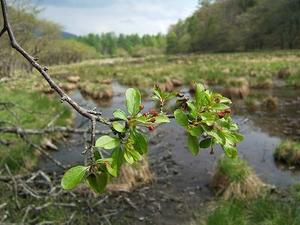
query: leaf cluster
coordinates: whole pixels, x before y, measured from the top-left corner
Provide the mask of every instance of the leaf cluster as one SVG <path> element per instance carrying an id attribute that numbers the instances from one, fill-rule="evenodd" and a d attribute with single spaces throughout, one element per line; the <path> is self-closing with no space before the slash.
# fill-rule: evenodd
<path id="1" fill-rule="evenodd" d="M 194 155 L 198 154 L 200 149 L 211 148 L 217 144 L 221 145 L 227 156 L 234 158 L 237 154 L 236 144 L 243 140 L 243 136 L 238 133 L 238 126 L 232 121 L 230 107 L 231 101 L 219 94 L 213 93 L 204 89 L 203 85 L 197 84 L 194 99 L 189 99 L 181 94 L 171 93 L 165 93 L 157 87 L 153 90 L 153 100 L 158 101 L 161 106 L 161 112 L 152 109 L 147 112 L 143 112 L 144 107 L 141 100 L 141 92 L 137 89 L 131 88 L 126 91 L 126 104 L 127 112 L 117 108 L 113 113 L 114 118 L 111 127 L 113 134 L 101 136 L 97 141 L 93 153 L 94 160 L 87 166 L 76 166 L 67 171 L 63 177 L 61 184 L 64 189 L 72 189 L 82 182 L 86 182 L 89 187 L 97 193 L 103 193 L 111 178 L 118 176 L 121 166 L 125 163 L 132 165 L 136 162 L 141 160 L 148 151 L 148 141 L 143 128 L 153 131 L 157 126 L 170 122 L 170 117 L 162 110 L 162 106 L 177 96 L 177 100 L 179 108 L 175 110 L 174 115 L 177 124 L 185 128 L 187 132 L 187 143 L 189 151 Z M 111 152 L 110 157 L 104 158 L 101 152 L 104 150 Z"/>

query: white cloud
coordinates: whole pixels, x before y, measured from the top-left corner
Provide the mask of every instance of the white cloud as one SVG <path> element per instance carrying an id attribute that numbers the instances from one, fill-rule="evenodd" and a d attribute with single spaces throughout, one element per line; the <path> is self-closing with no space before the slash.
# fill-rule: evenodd
<path id="1" fill-rule="evenodd" d="M 159 32 L 166 33 L 168 27 L 179 19 L 183 19 L 190 15 L 196 8 L 197 0 L 145 0 L 115 0 L 109 1 L 97 0 L 72 0 L 64 1 L 53 0 L 41 2 L 45 9 L 41 14 L 42 17 L 52 20 L 62 25 L 66 31 L 76 34 L 86 34 L 91 32 L 96 33 L 108 32 L 112 31 L 118 33 L 140 33 L 138 34 L 150 33 L 154 34 Z"/>

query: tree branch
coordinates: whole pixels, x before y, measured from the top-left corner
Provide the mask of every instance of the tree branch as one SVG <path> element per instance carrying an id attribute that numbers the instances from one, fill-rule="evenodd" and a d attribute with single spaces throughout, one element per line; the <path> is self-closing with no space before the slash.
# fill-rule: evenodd
<path id="1" fill-rule="evenodd" d="M 0 39 L 2 35 L 7 31 L 5 26 L 4 28 L 3 26 L 3 28 L 0 32 Z"/>
<path id="2" fill-rule="evenodd" d="M 13 48 L 23 56 L 45 79 L 53 90 L 61 97 L 61 100 L 67 103 L 76 111 L 82 116 L 90 120 L 92 124 L 91 134 L 92 140 L 92 145 L 96 142 L 94 141 L 95 137 L 95 129 L 94 129 L 96 121 L 108 125 L 112 124 L 109 121 L 103 118 L 98 114 L 93 111 L 91 111 L 82 107 L 65 93 L 54 81 L 47 72 L 47 68 L 42 66 L 36 61 L 35 57 L 32 56 L 21 47 L 18 43 L 15 37 L 9 21 L 8 15 L 7 8 L 6 0 L 0 0 L 4 25 L 4 26 L 0 33 L 0 37 L 6 32 L 7 32 L 12 49 Z"/>

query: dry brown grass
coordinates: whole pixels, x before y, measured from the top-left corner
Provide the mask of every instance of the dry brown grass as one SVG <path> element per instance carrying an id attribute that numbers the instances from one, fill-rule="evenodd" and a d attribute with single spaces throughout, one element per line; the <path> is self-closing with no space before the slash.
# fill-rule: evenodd
<path id="1" fill-rule="evenodd" d="M 233 79 L 229 79 L 226 83 L 226 87 L 223 93 L 226 97 L 233 98 L 240 98 L 242 99 L 249 95 L 250 93 L 249 83 L 247 79 L 243 78 L 231 78 Z"/>
<path id="2" fill-rule="evenodd" d="M 108 186 L 107 190 L 114 192 L 122 191 L 129 192 L 135 189 L 145 185 L 153 181 L 153 175 L 150 170 L 149 165 L 147 158 L 143 158 L 141 161 L 132 166 L 127 164 L 122 167 L 120 172 L 120 176 L 116 179 L 114 179 L 112 183 Z"/>
<path id="3" fill-rule="evenodd" d="M 212 182 L 212 186 L 216 191 L 217 195 L 221 196 L 226 200 L 233 198 L 242 199 L 246 199 L 244 200 L 256 198 L 262 194 L 266 189 L 267 185 L 261 181 L 261 180 L 252 170 L 244 160 L 238 159 L 230 159 L 223 157 L 218 163 Z"/>

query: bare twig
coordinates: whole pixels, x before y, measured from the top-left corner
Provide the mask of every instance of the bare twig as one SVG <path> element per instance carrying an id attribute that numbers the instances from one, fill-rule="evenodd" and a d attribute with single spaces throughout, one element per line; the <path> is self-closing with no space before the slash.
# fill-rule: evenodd
<path id="1" fill-rule="evenodd" d="M 29 213 L 32 209 L 32 207 L 30 204 L 26 209 L 25 213 L 22 219 L 22 224 L 25 224 L 25 222 L 27 218 Z"/>
<path id="2" fill-rule="evenodd" d="M 20 205 L 18 200 L 18 196 L 17 191 L 18 193 L 17 183 L 15 178 L 12 174 L 10 169 L 9 168 L 7 164 L 5 164 L 5 167 L 14 184 L 13 188 L 14 188 L 15 195 L 15 199 L 17 207 L 20 208 Z"/>
<path id="3" fill-rule="evenodd" d="M 59 118 L 64 112 L 65 111 L 62 111 L 56 115 L 47 125 L 46 128 L 50 128 L 49 127 L 53 126 L 53 125 Z"/>
<path id="4" fill-rule="evenodd" d="M 39 152 L 44 155 L 50 160 L 53 162 L 59 167 L 63 169 L 65 169 L 68 167 L 64 165 L 60 162 L 54 158 L 47 152 L 44 150 L 39 146 L 35 144 L 26 137 L 26 135 L 22 134 L 18 135 L 30 146 L 34 148 Z"/>
<path id="5" fill-rule="evenodd" d="M 139 211 L 139 209 L 136 205 L 136 204 L 131 201 L 130 198 L 126 197 L 124 197 L 125 201 L 134 209 L 137 211 Z"/>
<path id="6" fill-rule="evenodd" d="M 76 212 L 73 212 L 70 217 L 68 221 L 63 224 L 67 224 L 66 225 L 73 223 L 72 222 L 76 214 Z"/>
<path id="7" fill-rule="evenodd" d="M 4 203 L 0 205 L 0 210 L 1 210 L 7 206 L 7 203 Z"/>
<path id="8" fill-rule="evenodd" d="M 1 37 L 6 31 L 6 27 L 4 27 L 0 32 L 0 39 Z"/>
<path id="9" fill-rule="evenodd" d="M 93 119 L 91 125 L 91 143 L 90 148 L 89 150 L 91 151 L 89 153 L 92 161 L 93 158 L 93 152 L 96 141 L 95 130 L 96 132 L 96 121 L 97 120 Z"/>

